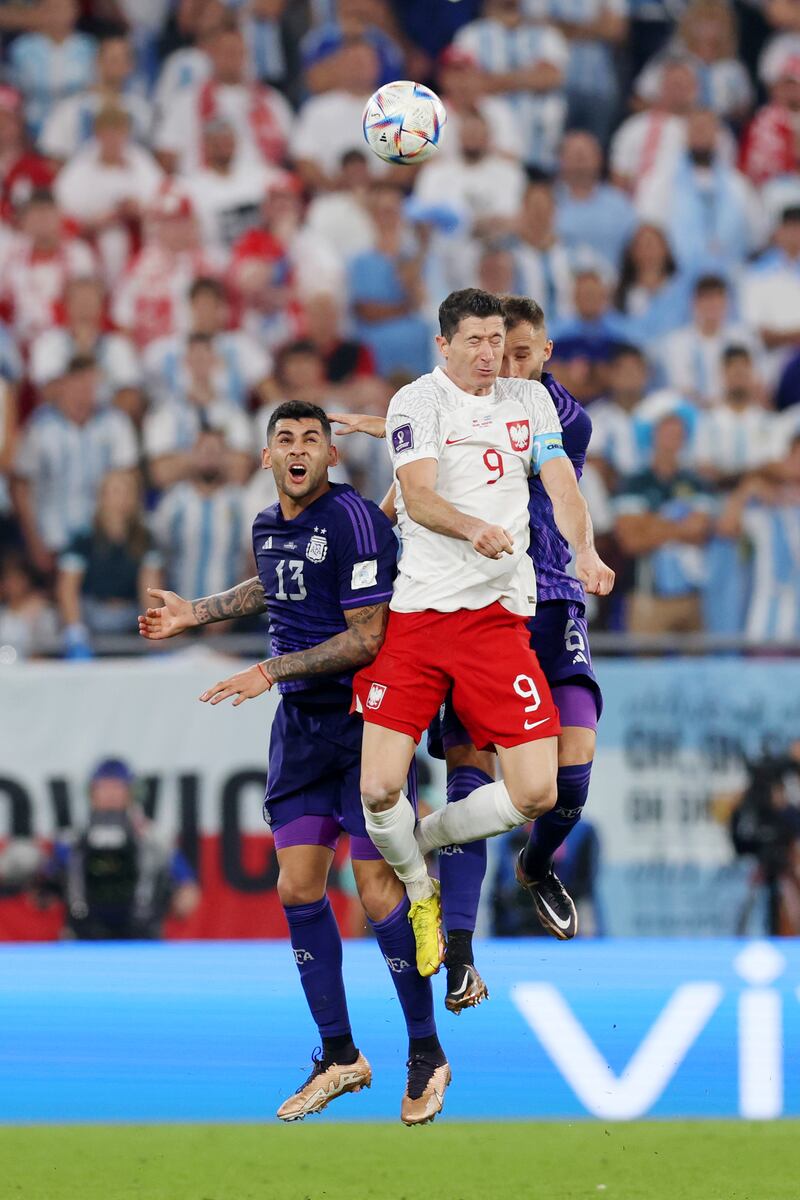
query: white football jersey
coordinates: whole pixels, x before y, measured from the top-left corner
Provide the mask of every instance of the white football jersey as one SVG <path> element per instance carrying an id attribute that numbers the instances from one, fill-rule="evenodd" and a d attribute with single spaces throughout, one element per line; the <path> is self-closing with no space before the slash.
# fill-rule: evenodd
<path id="1" fill-rule="evenodd" d="M 495 561 L 479 554 L 469 542 L 433 532 L 409 518 L 398 482 L 396 503 L 402 550 L 391 608 L 405 613 L 433 609 L 444 612 L 487 607 L 498 600 L 512 612 L 529 617 L 535 611 L 536 585 L 533 564 L 526 552 L 529 544 L 529 474 L 549 457 L 562 456 L 560 423 L 549 394 L 539 382 L 499 378 L 490 394 L 478 397 L 462 391 L 439 367 L 397 392 L 388 408 L 386 436 L 394 471 L 419 459 L 434 458 L 438 463 L 436 492 L 464 513 L 504 527 L 513 540 L 514 552 Z"/>

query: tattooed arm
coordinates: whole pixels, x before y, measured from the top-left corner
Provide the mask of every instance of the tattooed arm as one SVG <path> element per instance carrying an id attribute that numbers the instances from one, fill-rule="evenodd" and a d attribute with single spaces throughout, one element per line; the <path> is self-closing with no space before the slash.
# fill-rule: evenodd
<path id="1" fill-rule="evenodd" d="M 301 651 L 265 660 L 216 684 L 201 695 L 200 699 L 215 704 L 234 695 L 234 707 L 269 690 L 278 680 L 293 680 L 319 675 L 344 674 L 366 665 L 375 658 L 383 642 L 388 618 L 388 603 L 383 603 L 362 608 L 344 610 L 348 629 L 317 645 Z"/>
<path id="2" fill-rule="evenodd" d="M 190 628 L 215 622 L 267 612 L 267 603 L 261 580 L 256 576 L 244 581 L 224 592 L 191 601 L 184 599 L 173 592 L 160 589 L 149 589 L 150 594 L 163 601 L 163 608 L 149 608 L 138 619 L 140 635 L 151 640 L 159 640 L 174 636 Z"/>

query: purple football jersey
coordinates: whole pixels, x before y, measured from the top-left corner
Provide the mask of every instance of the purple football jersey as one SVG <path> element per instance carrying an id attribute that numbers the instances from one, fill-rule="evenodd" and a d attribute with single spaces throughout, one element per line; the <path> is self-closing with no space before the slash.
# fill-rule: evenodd
<path id="1" fill-rule="evenodd" d="M 538 476 L 531 476 L 529 483 L 530 544 L 528 552 L 533 562 L 537 579 L 538 601 L 565 600 L 584 602 L 585 598 L 583 586 L 565 571 L 572 555 L 569 546 L 556 526 L 551 502 Z M 553 400 L 563 431 L 563 447 L 575 470 L 577 478 L 581 477 L 592 432 L 591 419 L 577 400 L 548 373 L 544 371 L 541 381 Z"/>
<path id="2" fill-rule="evenodd" d="M 396 572 L 397 542 L 390 522 L 375 504 L 366 500 L 349 485 L 335 485 L 293 520 L 285 520 L 278 502 L 260 513 L 253 524 L 253 546 L 258 572 L 267 600 L 272 656 L 306 650 L 346 630 L 345 610 L 390 601 Z M 281 694 L 301 692 L 316 699 L 333 699 L 344 702 L 351 687 L 352 674 L 337 676 L 322 676 L 278 683 Z"/>

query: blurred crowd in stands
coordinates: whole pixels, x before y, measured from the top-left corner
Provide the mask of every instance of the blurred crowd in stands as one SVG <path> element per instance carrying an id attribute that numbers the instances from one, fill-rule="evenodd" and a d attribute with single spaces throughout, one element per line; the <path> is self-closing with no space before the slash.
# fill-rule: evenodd
<path id="1" fill-rule="evenodd" d="M 800 638 L 800 2 L 794 0 L 280 0 L 6 0 L 0 17 L 0 659 L 58 649 L 72 657 L 88 656 L 98 635 L 132 631 L 145 588 L 161 583 L 191 597 L 218 591 L 253 571 L 248 532 L 253 514 L 275 496 L 258 460 L 270 411 L 280 400 L 302 398 L 341 410 L 383 413 L 395 388 L 433 365 L 437 303 L 453 288 L 472 285 L 534 296 L 543 306 L 555 347 L 549 368 L 587 407 L 595 426 L 584 485 L 604 554 L 618 570 L 618 590 L 594 619 L 596 627 L 648 634 L 703 631 L 745 636 L 757 643 Z M 363 104 L 378 84 L 398 77 L 425 80 L 439 90 L 449 113 L 439 154 L 417 168 L 388 167 L 369 153 L 360 132 Z M 341 477 L 378 499 L 389 481 L 384 445 L 352 436 L 342 443 Z"/>

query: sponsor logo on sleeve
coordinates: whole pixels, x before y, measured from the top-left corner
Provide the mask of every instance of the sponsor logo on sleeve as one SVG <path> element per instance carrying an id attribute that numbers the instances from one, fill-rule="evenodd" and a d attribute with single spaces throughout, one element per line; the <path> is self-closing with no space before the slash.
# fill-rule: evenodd
<path id="1" fill-rule="evenodd" d="M 367 697 L 366 708 L 370 710 L 376 710 L 380 708 L 388 686 L 377 683 L 372 683 Z"/>
<path id="2" fill-rule="evenodd" d="M 408 423 L 400 426 L 392 432 L 391 439 L 394 453 L 398 455 L 414 448 L 414 438 L 412 426 Z"/>
<path id="3" fill-rule="evenodd" d="M 355 563 L 353 566 L 351 580 L 351 590 L 357 590 L 366 588 L 375 585 L 377 581 L 378 563 L 376 559 L 372 559 Z"/>
<path id="4" fill-rule="evenodd" d="M 530 446 L 530 424 L 527 419 L 518 421 L 506 422 L 512 451 L 523 452 L 529 450 Z"/>

